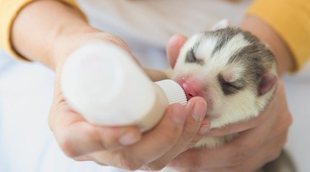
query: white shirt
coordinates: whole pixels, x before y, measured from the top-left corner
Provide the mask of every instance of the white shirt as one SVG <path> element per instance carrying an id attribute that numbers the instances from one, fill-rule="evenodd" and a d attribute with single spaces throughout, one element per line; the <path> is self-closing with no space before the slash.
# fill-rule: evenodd
<path id="1" fill-rule="evenodd" d="M 100 29 L 114 34 L 119 36 L 127 42 L 134 53 L 145 65 L 160 68 L 167 67 L 165 56 L 165 46 L 169 38 L 176 33 L 180 33 L 186 36 L 190 36 L 195 33 L 209 30 L 215 24 L 222 19 L 229 19 L 232 25 L 236 25 L 240 24 L 246 9 L 252 0 L 246 0 L 235 2 L 228 0 L 87 0 L 78 0 L 81 7 L 88 17 L 91 24 Z"/>

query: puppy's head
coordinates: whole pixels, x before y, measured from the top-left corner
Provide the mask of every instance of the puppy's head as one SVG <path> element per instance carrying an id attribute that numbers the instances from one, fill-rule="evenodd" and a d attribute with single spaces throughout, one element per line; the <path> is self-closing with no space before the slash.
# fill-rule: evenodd
<path id="1" fill-rule="evenodd" d="M 233 116 L 251 116 L 255 115 L 266 106 L 272 94 L 272 91 L 276 84 L 276 63 L 273 54 L 256 37 L 249 33 L 236 28 L 223 28 L 221 29 L 197 34 L 191 37 L 184 45 L 181 50 L 174 69 L 173 78 L 182 86 L 186 93 L 188 99 L 195 96 L 200 96 L 206 99 L 208 106 L 208 115 L 215 118 L 224 117 L 236 118 Z"/>

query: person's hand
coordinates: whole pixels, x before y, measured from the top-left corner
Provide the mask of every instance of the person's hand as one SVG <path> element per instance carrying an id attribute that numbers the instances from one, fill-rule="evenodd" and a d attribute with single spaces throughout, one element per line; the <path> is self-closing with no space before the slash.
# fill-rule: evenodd
<path id="1" fill-rule="evenodd" d="M 236 172 L 248 172 L 256 170 L 265 164 L 277 158 L 283 147 L 286 142 L 289 127 L 292 121 L 292 118 L 287 106 L 284 88 L 282 81 L 279 81 L 275 94 L 271 102 L 259 116 L 248 121 L 230 125 L 226 127 L 209 131 L 205 136 L 222 136 L 234 133 L 240 133 L 238 137 L 231 142 L 215 149 L 201 148 L 194 148 L 190 149 L 176 157 L 169 165 L 181 172 L 187 172 L 191 171 L 196 172 L 204 171 L 213 172 L 223 171 Z M 180 48 L 186 40 L 185 36 L 175 35 L 171 39 L 168 45 L 168 55 L 171 66 L 174 66 Z"/>
<path id="2" fill-rule="evenodd" d="M 112 127 L 96 126 L 89 123 L 79 114 L 70 108 L 63 96 L 60 87 L 60 77 L 63 63 L 70 52 L 90 40 L 90 38 L 94 38 L 98 41 L 109 41 L 129 51 L 126 45 L 120 39 L 108 34 L 102 33 L 89 33 L 88 35 L 61 41 L 64 43 L 58 47 L 62 48 L 55 54 L 59 56 L 55 59 L 65 59 L 60 61 L 56 68 L 56 77 L 53 103 L 50 112 L 49 121 L 50 127 L 54 134 L 57 141 L 64 152 L 70 157 L 76 160 L 94 161 L 99 164 L 112 166 L 130 170 L 141 169 L 154 170 L 158 170 L 164 167 L 174 158 L 181 153 L 188 149 L 198 132 L 204 116 L 206 112 L 206 102 L 200 98 L 195 98 L 189 101 L 187 105 L 174 104 L 169 106 L 159 124 L 149 131 L 145 133 L 141 133 L 138 128 L 134 126 L 120 127 Z"/>

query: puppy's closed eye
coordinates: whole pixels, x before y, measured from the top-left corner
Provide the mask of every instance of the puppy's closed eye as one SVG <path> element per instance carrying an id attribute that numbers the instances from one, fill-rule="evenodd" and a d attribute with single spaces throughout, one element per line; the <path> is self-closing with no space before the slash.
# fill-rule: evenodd
<path id="1" fill-rule="evenodd" d="M 231 95 L 237 93 L 237 92 L 245 87 L 245 81 L 241 79 L 235 80 L 237 81 L 229 82 L 231 81 L 226 81 L 222 75 L 218 75 L 218 80 L 222 90 L 225 95 Z"/>

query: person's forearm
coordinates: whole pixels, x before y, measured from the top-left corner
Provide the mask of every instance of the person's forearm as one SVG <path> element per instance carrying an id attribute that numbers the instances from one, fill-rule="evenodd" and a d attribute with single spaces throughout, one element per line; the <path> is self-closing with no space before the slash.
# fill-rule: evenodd
<path id="1" fill-rule="evenodd" d="M 293 68 L 293 56 L 288 47 L 286 44 L 276 32 L 266 23 L 257 17 L 253 16 L 246 16 L 241 26 L 244 30 L 250 31 L 251 33 L 255 35 L 262 41 L 268 45 L 270 49 L 274 54 L 277 60 L 278 64 L 278 71 L 281 76 Z"/>
<path id="2" fill-rule="evenodd" d="M 43 1 L 36 1 L 30 4 L 23 9 L 19 14 L 14 22 L 12 29 L 12 34 L 11 39 L 13 46 L 17 52 L 27 59 L 40 62 L 52 68 L 55 68 L 57 62 L 61 56 L 56 55 L 55 53 L 62 53 L 57 51 L 57 50 L 61 51 L 61 45 L 63 40 L 59 39 L 64 35 L 68 36 L 68 37 L 76 35 L 80 33 L 91 32 L 96 31 L 90 27 L 81 14 L 71 7 L 58 1 L 48 0 Z"/>

